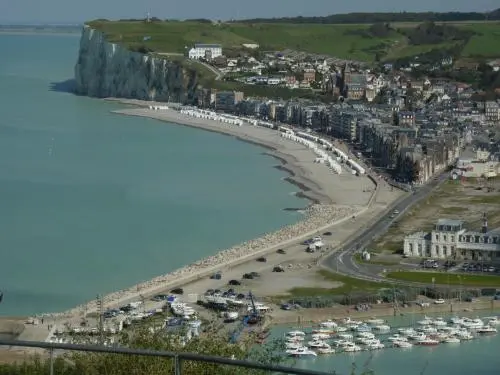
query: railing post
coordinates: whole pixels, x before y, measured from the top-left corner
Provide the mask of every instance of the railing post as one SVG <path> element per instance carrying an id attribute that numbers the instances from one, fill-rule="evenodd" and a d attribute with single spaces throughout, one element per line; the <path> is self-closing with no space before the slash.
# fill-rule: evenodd
<path id="1" fill-rule="evenodd" d="M 174 375 L 182 375 L 182 367 L 181 358 L 177 355 L 175 355 L 174 358 Z M 51 375 L 53 375 L 52 373 Z"/>
<path id="2" fill-rule="evenodd" d="M 54 349 L 52 348 L 49 349 L 50 361 L 50 366 L 49 371 L 50 375 L 54 375 Z"/>

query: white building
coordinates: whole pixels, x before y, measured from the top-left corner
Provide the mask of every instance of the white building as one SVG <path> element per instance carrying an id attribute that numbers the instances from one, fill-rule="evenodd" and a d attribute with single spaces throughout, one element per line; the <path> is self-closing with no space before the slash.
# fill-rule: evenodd
<path id="1" fill-rule="evenodd" d="M 195 44 L 195 46 L 189 50 L 188 55 L 189 59 L 198 59 L 203 58 L 212 59 L 222 55 L 222 46 L 218 44 Z"/>
<path id="2" fill-rule="evenodd" d="M 411 257 L 446 258 L 472 260 L 500 261 L 500 228 L 489 231 L 487 225 L 486 215 L 483 220 L 483 226 L 481 231 L 469 231 L 463 227 L 463 222 L 459 220 L 443 219 L 439 219 L 434 228 L 431 232 L 419 232 L 411 234 L 405 237 L 403 251 L 405 255 Z"/>

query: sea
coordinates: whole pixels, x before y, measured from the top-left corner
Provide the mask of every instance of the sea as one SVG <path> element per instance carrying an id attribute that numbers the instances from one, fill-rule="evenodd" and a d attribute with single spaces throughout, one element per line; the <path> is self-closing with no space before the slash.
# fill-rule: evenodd
<path id="1" fill-rule="evenodd" d="M 500 348 L 500 334 L 488 336 L 480 336 L 473 340 L 464 341 L 459 344 L 442 344 L 430 347 L 416 346 L 406 349 L 391 348 L 385 341 L 390 334 L 381 335 L 375 334 L 387 347 L 379 350 L 350 353 L 339 353 L 314 357 L 296 359 L 288 365 L 299 368 L 320 371 L 337 375 L 473 375 L 498 375 L 500 371 L 500 359 L 498 355 Z M 410 313 L 403 316 L 385 318 L 392 329 L 392 335 L 398 327 L 418 327 L 418 321 L 424 319 L 425 314 Z M 280 340 L 287 331 L 298 329 L 310 334 L 312 327 L 297 326 L 278 326 L 273 329 L 271 341 Z M 456 312 L 452 314 L 438 316 L 447 320 L 453 316 L 466 316 L 471 318 L 493 316 L 500 316 L 500 311 L 484 311 L 471 312 Z M 428 314 L 433 319 L 439 315 Z M 305 339 L 310 341 L 310 335 Z M 498 329 L 500 333 L 500 325 Z"/>
<path id="2" fill-rule="evenodd" d="M 128 287 L 166 273 L 224 249 L 300 220 L 301 214 L 285 208 L 304 208 L 308 202 L 295 196 L 297 188 L 284 180 L 287 174 L 274 168 L 280 162 L 265 154 L 265 149 L 227 136 L 143 118 L 121 116 L 109 112 L 123 105 L 75 95 L 71 92 L 74 65 L 78 54 L 79 34 L 16 34 L 0 33 L 0 147 L 0 290 L 4 293 L 0 308 L 0 316 L 25 316 L 68 309 L 104 294 Z"/>

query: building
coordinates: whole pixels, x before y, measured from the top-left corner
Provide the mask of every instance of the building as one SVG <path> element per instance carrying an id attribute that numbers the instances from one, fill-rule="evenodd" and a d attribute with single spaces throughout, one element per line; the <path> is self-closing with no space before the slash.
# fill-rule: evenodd
<path id="1" fill-rule="evenodd" d="M 209 59 L 213 59 L 222 55 L 222 46 L 218 44 L 195 44 L 194 47 L 189 50 L 188 55 L 189 59 L 199 59 L 204 58 Z"/>
<path id="2" fill-rule="evenodd" d="M 399 112 L 398 113 L 398 121 L 399 126 L 406 127 L 414 127 L 415 125 L 415 113 L 410 111 L 401 111 Z"/>
<path id="3" fill-rule="evenodd" d="M 485 116 L 487 120 L 492 121 L 500 121 L 500 105 L 498 102 L 494 101 L 486 101 L 485 104 Z"/>
<path id="4" fill-rule="evenodd" d="M 315 81 L 316 73 L 317 72 L 313 69 L 304 69 L 303 74 L 303 80 L 305 83 L 309 83 L 309 84 Z"/>
<path id="5" fill-rule="evenodd" d="M 448 258 L 460 260 L 469 260 L 500 261 L 500 229 L 488 230 L 486 214 L 483 218 L 483 223 L 481 231 L 472 231 L 465 229 L 463 220 L 439 219 L 434 228 L 431 232 L 419 232 L 411 234 L 405 237 L 404 242 L 403 252 L 405 256 L 414 257 L 441 258 L 440 259 Z"/>
<path id="6" fill-rule="evenodd" d="M 244 99 L 244 93 L 239 91 L 221 91 L 215 93 L 215 106 L 216 110 L 219 110 L 232 112 L 236 109 L 236 105 Z"/>

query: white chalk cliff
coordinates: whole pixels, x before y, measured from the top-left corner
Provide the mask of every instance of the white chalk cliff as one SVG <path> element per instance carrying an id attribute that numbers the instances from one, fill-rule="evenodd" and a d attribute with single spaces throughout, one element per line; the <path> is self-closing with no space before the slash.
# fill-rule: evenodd
<path id="1" fill-rule="evenodd" d="M 179 63 L 129 50 L 122 46 L 107 41 L 102 33 L 93 29 L 88 26 L 84 26 L 80 42 L 79 56 L 75 69 L 76 93 L 94 97 L 115 97 L 162 101 L 181 102 L 192 102 L 199 82 L 196 72 L 187 70 Z"/>

